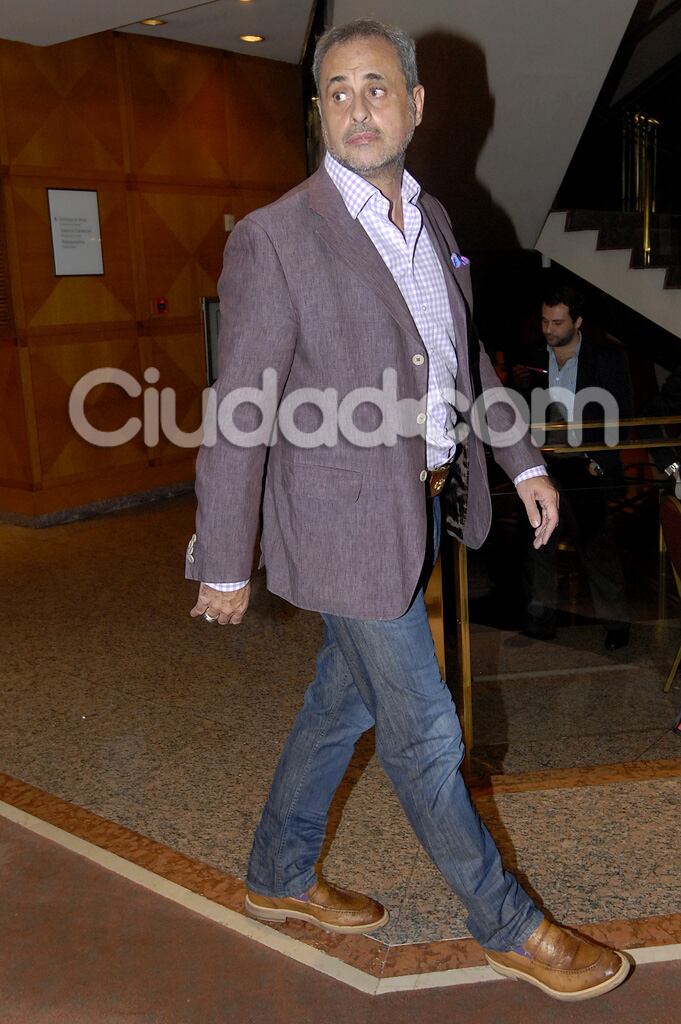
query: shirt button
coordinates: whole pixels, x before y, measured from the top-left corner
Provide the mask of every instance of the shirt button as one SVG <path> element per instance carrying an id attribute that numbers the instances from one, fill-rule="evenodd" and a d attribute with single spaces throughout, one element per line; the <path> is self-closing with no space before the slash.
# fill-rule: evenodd
<path id="1" fill-rule="evenodd" d="M 426 422 L 426 418 L 427 418 L 425 413 L 419 413 L 416 418 L 416 422 L 419 424 L 422 424 Z"/>
<path id="2" fill-rule="evenodd" d="M 412 361 L 414 365 L 419 366 L 423 365 L 425 359 L 423 355 L 419 353 L 412 356 Z"/>
<path id="3" fill-rule="evenodd" d="M 419 478 L 421 482 L 425 482 L 427 479 L 428 475 L 427 470 L 423 469 L 420 473 Z"/>

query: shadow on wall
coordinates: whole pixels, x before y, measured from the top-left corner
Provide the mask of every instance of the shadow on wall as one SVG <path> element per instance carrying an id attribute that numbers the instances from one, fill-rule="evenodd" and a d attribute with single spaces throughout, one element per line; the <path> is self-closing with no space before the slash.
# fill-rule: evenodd
<path id="1" fill-rule="evenodd" d="M 458 245 L 462 252 L 518 248 L 520 244 L 511 220 L 505 211 L 496 203 L 487 187 L 477 178 L 476 169 L 480 154 L 494 122 L 495 101 L 490 92 L 485 54 L 478 43 L 465 37 L 443 32 L 432 32 L 416 40 L 420 77 L 426 91 L 424 118 L 414 137 L 407 159 L 408 167 L 426 190 L 442 201 L 451 216 Z"/>

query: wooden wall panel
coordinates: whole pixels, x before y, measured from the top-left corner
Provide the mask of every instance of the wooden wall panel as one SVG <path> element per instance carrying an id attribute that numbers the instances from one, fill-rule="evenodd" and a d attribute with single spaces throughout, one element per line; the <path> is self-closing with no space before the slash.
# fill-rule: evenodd
<path id="1" fill-rule="evenodd" d="M 161 40 L 149 40 L 140 36 L 126 36 L 126 46 L 132 132 L 132 151 L 137 173 L 143 176 L 177 180 L 198 179 L 224 180 L 228 175 L 227 144 L 226 135 L 222 128 L 227 118 L 226 99 L 223 78 L 223 64 L 226 58 L 223 53 Z"/>
<path id="2" fill-rule="evenodd" d="M 147 449 L 141 436 L 121 448 L 96 448 L 77 437 L 68 419 L 67 404 L 71 387 L 82 374 L 101 365 L 125 368 L 145 387 L 143 368 L 154 365 L 162 372 L 158 387 L 173 387 L 177 393 L 177 422 L 184 431 L 199 424 L 205 374 L 200 314 L 200 296 L 215 294 L 225 240 L 224 213 L 239 217 L 273 200 L 305 177 L 305 158 L 300 69 L 288 65 L 133 35 L 105 33 L 44 49 L 0 40 L 0 161 L 4 174 L 10 270 L 15 301 L 16 333 L 3 339 L 0 349 L 0 397 L 4 398 L 0 422 L 0 508 L 12 510 L 11 483 L 17 484 L 15 510 L 26 512 L 26 487 L 32 487 L 35 513 L 143 489 L 187 479 L 195 453 L 166 442 Z M 50 187 L 97 189 L 99 200 L 105 274 L 98 277 L 55 278 L 46 191 Z M 139 413 L 139 403 L 115 387 L 99 388 L 89 404 L 93 423 L 106 430 Z M 167 299 L 169 311 L 161 316 L 153 308 L 156 298 Z"/>
<path id="3" fill-rule="evenodd" d="M 0 52 L 0 70 L 10 163 L 13 170 L 45 168 L 57 174 L 90 175 L 94 172 L 120 174 L 123 168 L 123 140 L 117 88 L 117 79 L 113 34 L 105 33 L 60 45 L 42 48 L 2 41 Z"/>
<path id="4" fill-rule="evenodd" d="M 0 176 L 0 344 L 11 341 L 15 331 L 14 316 L 9 263 L 9 250 L 5 211 L 5 193 L 4 182 Z"/>
<path id="5" fill-rule="evenodd" d="M 195 331 L 175 334 L 159 334 L 152 338 L 150 352 L 150 365 L 158 369 L 160 377 L 156 388 L 172 388 L 175 394 L 176 411 L 175 420 L 179 430 L 191 434 L 200 426 L 202 418 L 202 394 L 206 386 L 206 378 L 203 345 L 198 343 Z M 163 461 L 178 458 L 178 450 L 163 434 L 153 454 Z"/>
<path id="6" fill-rule="evenodd" d="M 302 80 L 298 69 L 289 65 L 231 54 L 225 62 L 225 77 L 228 113 L 226 127 L 230 155 L 229 176 L 249 186 L 280 187 L 282 192 L 290 186 L 289 182 L 303 178 L 304 146 Z M 269 127 L 265 133 L 259 129 L 264 123 Z"/>
<path id="7" fill-rule="evenodd" d="M 226 236 L 224 226 L 225 196 L 200 193 L 153 192 L 141 187 L 141 217 L 144 254 L 150 296 L 167 298 L 170 316 L 198 316 L 200 296 L 214 294 L 220 269 Z"/>
<path id="8" fill-rule="evenodd" d="M 18 349 L 2 345 L 0 349 L 0 436 L 2 440 L 0 447 L 0 480 L 4 486 L 30 487 L 33 479 L 29 450 L 24 402 L 22 393 Z"/>
<path id="9" fill-rule="evenodd" d="M 68 407 L 69 396 L 76 382 L 87 372 L 105 367 L 123 370 L 141 384 L 138 346 L 135 338 L 90 342 L 77 337 L 68 339 L 57 345 L 36 347 L 31 353 L 31 369 L 36 407 L 40 412 L 41 421 L 50 425 L 50 430 L 41 430 L 39 435 L 40 455 L 44 485 L 49 486 L 62 480 L 104 473 L 108 467 L 146 464 L 148 456 L 140 433 L 126 444 L 115 447 L 100 447 L 83 439 L 74 428 L 69 418 Z M 123 426 L 132 417 L 142 417 L 142 399 L 131 397 L 118 385 L 102 384 L 91 391 L 86 402 L 85 410 L 88 422 L 98 430 L 111 431 Z"/>

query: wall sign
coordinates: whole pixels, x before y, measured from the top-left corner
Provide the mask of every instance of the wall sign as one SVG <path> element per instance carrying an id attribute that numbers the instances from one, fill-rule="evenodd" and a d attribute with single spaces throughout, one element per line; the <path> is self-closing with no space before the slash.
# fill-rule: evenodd
<path id="1" fill-rule="evenodd" d="M 56 276 L 103 275 L 103 263 L 97 192 L 93 190 L 47 189 L 55 270 Z"/>

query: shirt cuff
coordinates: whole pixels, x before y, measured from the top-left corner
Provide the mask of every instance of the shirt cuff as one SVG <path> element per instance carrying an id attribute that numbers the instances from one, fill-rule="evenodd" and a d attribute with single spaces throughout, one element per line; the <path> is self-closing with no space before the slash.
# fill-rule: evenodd
<path id="1" fill-rule="evenodd" d="M 247 585 L 250 581 L 246 579 L 245 581 L 234 583 L 212 583 L 204 581 L 204 585 L 210 587 L 210 588 L 219 592 L 233 592 L 241 589 Z"/>
<path id="2" fill-rule="evenodd" d="M 513 480 L 513 484 L 517 487 L 519 483 L 529 479 L 541 476 L 549 476 L 545 466 L 542 465 L 533 467 L 517 475 Z"/>

